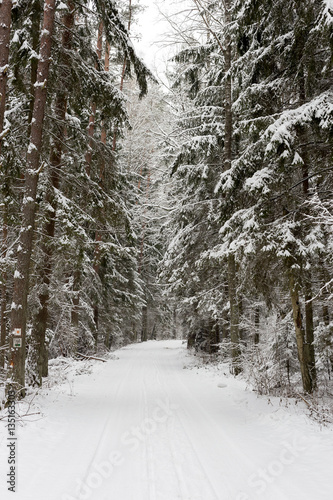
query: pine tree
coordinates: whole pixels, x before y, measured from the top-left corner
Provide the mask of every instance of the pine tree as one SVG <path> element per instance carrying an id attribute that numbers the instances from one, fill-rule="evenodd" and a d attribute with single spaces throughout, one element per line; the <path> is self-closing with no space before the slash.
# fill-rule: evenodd
<path id="1" fill-rule="evenodd" d="M 6 90 L 9 66 L 8 67 L 9 57 L 10 31 L 11 23 L 11 18 L 12 0 L 4 0 L 0 6 L 0 19 L 1 23 L 0 28 L 0 155 L 1 153 L 1 147 L 3 136 L 6 132 L 6 128 L 4 131 L 4 120 L 6 101 Z"/>
<path id="2" fill-rule="evenodd" d="M 324 2 L 268 2 L 264 0 L 256 2 L 235 1 L 225 6 L 229 20 L 222 25 L 224 6 L 195 0 L 204 26 L 211 36 L 206 40 L 202 37 L 177 55 L 179 78 L 175 81 L 186 80 L 185 88 L 194 104 L 192 109 L 187 104 L 181 123 L 183 141 L 173 164 L 180 195 L 193 202 L 194 214 L 187 214 L 184 209 L 175 211 L 173 224 L 177 232 L 166 256 L 167 275 L 171 283 L 170 292 L 179 294 L 192 308 L 187 311 L 193 324 L 204 315 L 203 304 L 209 298 L 208 283 L 217 292 L 213 300 L 221 326 L 227 322 L 224 316 L 226 297 L 230 299 L 230 321 L 235 344 L 240 337 L 248 344 L 249 336 L 245 314 L 252 314 L 258 324 L 258 300 L 264 315 L 269 315 L 273 308 L 279 309 L 289 295 L 289 306 L 293 319 L 304 391 L 311 392 L 316 383 L 314 340 L 316 306 L 313 299 L 318 291 L 319 262 L 329 269 L 329 237 L 324 228 L 311 224 L 311 198 L 326 191 L 329 184 L 331 137 L 331 16 Z M 212 203 L 209 215 L 200 210 L 199 204 Z M 200 278 L 199 271 L 205 273 L 205 281 Z M 241 357 L 237 348 L 233 359 Z M 218 162 L 225 167 L 212 169 Z M 255 344 L 259 346 L 258 336 L 253 336 Z"/>
<path id="3" fill-rule="evenodd" d="M 25 361 L 27 306 L 27 299 L 29 288 L 30 263 L 33 241 L 33 233 L 35 225 L 35 210 L 38 176 L 40 172 L 40 154 L 42 143 L 43 126 L 46 100 L 46 93 L 49 71 L 55 10 L 55 0 L 45 0 L 43 30 L 41 40 L 34 99 L 34 107 L 33 111 L 29 146 L 27 154 L 27 165 L 25 175 L 25 192 L 23 201 L 22 224 L 19 241 L 17 265 L 14 277 L 14 286 L 11 324 L 12 332 L 17 329 L 21 332 L 22 340 L 22 348 L 12 348 L 11 361 L 13 382 L 17 384 L 18 394 L 25 395 Z"/>
<path id="4" fill-rule="evenodd" d="M 26 114 L 24 124 L 30 137 L 25 175 L 25 197 L 23 201 L 22 228 L 17 256 L 12 307 L 12 330 L 21 329 L 23 341 L 22 349 L 12 350 L 13 380 L 23 389 L 25 377 L 25 349 L 29 347 L 28 366 L 29 382 L 38 385 L 47 373 L 47 345 L 55 321 L 58 299 L 69 312 L 62 320 L 71 333 L 68 338 L 52 335 L 52 352 L 57 346 L 64 355 L 73 352 L 82 341 L 91 347 L 90 331 L 98 332 L 91 322 L 92 305 L 98 301 L 102 304 L 101 311 L 102 337 L 109 345 L 112 334 L 109 330 L 108 307 L 110 303 L 111 282 L 121 281 L 129 285 L 121 293 L 126 299 L 132 295 L 132 277 L 125 278 L 120 271 L 120 256 L 125 263 L 128 258 L 125 275 L 134 272 L 135 265 L 130 242 L 132 237 L 126 205 L 123 201 L 124 183 L 116 167 L 111 142 L 106 140 L 106 134 L 112 139 L 114 129 L 121 129 L 127 120 L 123 96 L 118 90 L 115 81 L 116 69 L 107 74 L 93 48 L 97 24 L 106 26 L 106 48 L 112 40 L 111 58 L 115 66 L 122 51 L 128 60 L 127 71 L 133 66 L 139 83 L 141 94 L 146 92 L 149 72 L 135 54 L 116 6 L 113 2 L 95 2 L 96 10 L 86 9 L 85 3 L 68 2 L 67 11 L 61 3 L 59 13 L 55 12 L 57 22 L 54 30 L 52 52 L 50 35 L 52 22 L 52 5 L 45 3 L 43 27 L 40 40 L 41 52 L 36 68 L 34 50 L 38 44 L 39 7 L 40 1 L 23 7 L 30 17 L 28 25 L 35 28 L 33 35 L 21 27 L 15 32 L 13 40 L 13 68 L 15 89 L 33 109 L 32 120 Z M 85 170 L 87 151 L 87 128 L 91 101 L 95 107 L 95 134 L 90 134 L 90 171 L 88 177 Z M 18 65 L 14 57 L 24 47 L 28 47 L 25 64 Z M 102 234 L 110 235 L 98 245 L 98 256 L 91 235 Z M 67 252 L 69 256 L 68 265 L 57 260 Z M 20 11 L 17 16 L 18 25 L 25 22 Z M 87 195 L 93 202 L 91 208 L 86 206 Z M 51 54 L 55 65 L 48 66 Z M 40 157 L 49 159 L 40 165 Z M 22 142 L 22 151 L 27 142 L 25 138 Z M 115 258 L 109 258 L 109 253 L 114 253 Z M 32 87 L 35 95 L 29 95 Z M 33 269 L 32 279 L 28 279 Z"/>
<path id="5" fill-rule="evenodd" d="M 48 376 L 48 355 L 46 351 L 45 340 L 48 319 L 49 289 L 52 266 L 52 258 L 53 252 L 52 241 L 55 235 L 57 201 L 55 193 L 60 187 L 60 173 L 62 165 L 63 138 L 66 134 L 66 125 L 65 120 L 68 101 L 68 90 L 70 86 L 69 78 L 70 68 L 70 58 L 69 53 L 72 48 L 73 29 L 75 14 L 75 5 L 73 1 L 69 0 L 67 5 L 68 11 L 63 16 L 62 21 L 64 28 L 62 35 L 62 56 L 60 62 L 59 81 L 55 98 L 55 118 L 58 125 L 55 131 L 49 162 L 51 186 L 47 189 L 45 201 L 47 209 L 45 225 L 42 230 L 44 237 L 41 243 L 41 249 L 44 255 L 41 266 L 38 271 L 40 289 L 38 298 L 39 306 L 35 316 L 32 320 L 32 327 L 29 354 L 29 382 L 33 385 L 41 385 L 43 376 Z"/>
<path id="6" fill-rule="evenodd" d="M 265 253 L 269 250 L 272 260 L 272 248 L 276 251 L 275 258 L 283 262 L 289 287 L 304 390 L 311 392 L 315 383 L 313 340 L 313 318 L 309 272 L 305 272 L 311 257 L 321 245 L 322 235 L 312 246 L 311 253 L 306 249 L 313 227 L 308 227 L 310 234 L 301 225 L 304 210 L 297 191 L 298 185 L 303 191 L 302 199 L 309 197 L 310 157 L 315 172 L 319 172 L 316 162 L 316 153 L 311 148 L 311 135 L 317 145 L 325 136 L 326 120 L 316 125 L 313 110 L 316 102 L 317 117 L 327 113 L 327 93 L 329 84 L 325 73 L 328 69 L 321 57 L 313 58 L 315 44 L 322 46 L 323 53 L 330 53 L 326 33 L 310 29 L 320 17 L 323 5 L 315 2 L 310 5 L 296 2 L 286 8 L 283 2 L 270 10 L 265 1 L 244 8 L 240 3 L 242 15 L 237 19 L 240 26 L 238 46 L 242 56 L 234 64 L 235 81 L 239 81 L 234 108 L 239 118 L 237 126 L 240 152 L 228 176 L 221 178 L 220 188 L 232 196 L 237 197 L 241 204 L 228 225 L 229 237 L 241 243 L 240 250 L 251 249 L 262 262 L 266 260 Z M 302 286 L 307 299 L 306 312 L 306 332 L 303 325 L 299 294 Z M 245 205 L 238 193 L 240 184 L 244 186 L 247 196 Z M 298 182 L 297 175 L 300 171 L 302 180 Z M 290 109 L 286 109 L 286 101 L 291 103 Z M 280 21 L 283 6 L 284 22 Z M 257 197 L 250 200 L 251 193 Z M 308 140 L 304 135 L 307 128 Z M 325 155 L 325 146 L 321 153 Z M 249 227 L 256 230 L 248 231 Z"/>
<path id="7" fill-rule="evenodd" d="M 1 154 L 3 137 L 8 133 L 9 129 L 4 127 L 6 100 L 7 82 L 9 66 L 9 54 L 10 34 L 11 18 L 12 0 L 5 0 L 0 5 L 0 164 L 1 170 L 3 165 L 2 155 Z M 0 347 L 4 347 L 6 342 L 7 334 L 6 318 L 7 298 L 7 274 L 4 263 L 1 273 L 1 313 L 0 326 L 1 330 L 0 339 Z M 1 258 L 5 260 L 8 244 L 7 240 L 8 236 L 8 208 L 5 202 L 3 206 L 2 225 L 2 233 Z M 0 368 L 4 368 L 4 351 L 0 351 Z M 6 188 L 3 196 L 6 198 Z"/>

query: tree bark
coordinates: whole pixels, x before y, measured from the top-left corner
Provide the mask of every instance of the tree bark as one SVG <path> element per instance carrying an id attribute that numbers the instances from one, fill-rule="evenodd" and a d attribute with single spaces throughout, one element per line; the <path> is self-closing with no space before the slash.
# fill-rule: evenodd
<path id="1" fill-rule="evenodd" d="M 55 0 L 45 0 L 44 7 L 43 26 L 39 56 L 37 76 L 37 81 L 35 85 L 35 91 L 34 106 L 29 145 L 27 154 L 21 228 L 17 253 L 17 260 L 14 278 L 14 285 L 11 322 L 12 332 L 16 329 L 21 329 L 22 343 L 22 348 L 11 348 L 11 359 L 12 379 L 18 390 L 18 396 L 25 397 L 25 377 L 27 302 L 29 288 L 30 266 L 35 222 L 37 185 L 40 167 L 40 154 L 42 146 L 43 127 L 47 92 L 47 86 L 51 52 L 55 10 Z"/>
<path id="2" fill-rule="evenodd" d="M 78 348 L 79 328 L 79 316 L 80 294 L 80 289 L 81 273 L 80 269 L 81 265 L 81 259 L 80 257 L 77 269 L 74 271 L 73 290 L 72 306 L 71 313 L 71 326 L 73 341 L 73 353 L 76 354 Z"/>
<path id="3" fill-rule="evenodd" d="M 305 348 L 304 352 L 305 356 L 305 361 L 311 380 L 311 392 L 316 386 L 316 374 L 314 340 L 313 306 L 312 287 L 311 288 L 312 277 L 310 271 L 304 271 L 305 291 Z M 303 163 L 302 167 L 303 183 L 302 187 L 304 199 L 306 201 L 309 195 L 309 168 L 310 164 L 307 146 L 302 147 L 302 155 Z M 304 71 L 302 67 L 300 77 L 300 101 L 302 105 L 305 102 L 306 96 Z M 307 144 L 307 134 L 305 130 L 300 133 L 302 143 Z M 305 234 L 309 230 L 307 222 L 302 225 Z M 308 214 L 308 209 L 305 207 L 305 213 Z"/>
<path id="4" fill-rule="evenodd" d="M 89 118 L 88 133 L 88 139 L 89 137 L 88 145 L 88 149 L 85 156 L 86 166 L 86 172 L 89 178 L 91 174 L 91 166 L 93 146 L 95 127 L 96 104 L 94 101 L 91 106 L 91 113 Z M 99 25 L 98 31 L 97 46 L 97 54 L 99 61 L 102 56 L 102 48 L 103 26 L 102 20 Z"/>
<path id="5" fill-rule="evenodd" d="M 120 91 L 124 90 L 123 89 L 126 69 L 127 64 L 127 60 L 126 55 L 123 62 L 122 74 L 121 72 Z M 127 28 L 127 30 L 129 33 L 131 28 L 132 14 L 132 0 L 129 0 L 129 16 Z M 119 128 L 115 127 L 113 138 L 112 150 L 114 151 L 116 150 L 117 138 L 118 129 Z"/>
<path id="6" fill-rule="evenodd" d="M 69 84 L 67 76 L 70 68 L 70 63 L 68 52 L 72 47 L 72 29 L 74 25 L 74 13 L 75 3 L 71 0 L 68 3 L 68 11 L 63 17 L 62 21 L 65 27 L 62 36 L 62 48 L 63 52 L 59 72 L 59 83 L 55 103 L 55 113 L 58 125 L 51 151 L 50 160 L 50 177 L 51 185 L 48 190 L 46 196 L 46 203 L 47 209 L 45 226 L 42 232 L 45 236 L 42 242 L 43 261 L 38 273 L 40 281 L 39 304 L 39 308 L 33 319 L 33 324 L 31 334 L 31 343 L 29 353 L 28 374 L 30 385 L 42 386 L 42 377 L 48 376 L 48 356 L 46 342 L 46 332 L 48 320 L 49 290 L 52 269 L 53 247 L 52 243 L 55 234 L 57 203 L 55 192 L 60 187 L 60 175 L 63 149 L 62 141 L 66 131 L 65 117 L 66 113 L 68 97 L 68 88 Z"/>
<path id="7" fill-rule="evenodd" d="M 232 161 L 232 134 L 233 128 L 232 105 L 232 80 L 230 71 L 231 69 L 232 56 L 231 37 L 229 32 L 229 28 L 231 19 L 230 12 L 230 0 L 225 0 L 225 16 L 226 30 L 224 55 L 225 63 L 225 73 L 226 75 L 224 91 L 225 123 L 224 162 L 224 171 L 230 170 Z M 239 306 L 237 298 L 236 269 L 235 256 L 231 253 L 228 257 L 228 286 L 230 306 L 230 319 L 231 353 L 234 373 L 237 375 L 241 372 L 240 362 L 239 327 Z"/>
<path id="8" fill-rule="evenodd" d="M 3 266 L 1 280 L 2 278 L 1 287 L 1 324 L 0 347 L 5 346 L 7 339 L 7 316 L 6 312 L 7 308 L 7 274 L 6 263 L 4 262 Z M 4 261 L 6 260 L 8 245 L 8 228 L 7 226 L 8 206 L 5 202 L 4 207 L 3 223 L 2 234 L 2 241 L 1 254 Z M 5 362 L 5 351 L 1 349 L 0 354 L 0 368 L 4 368 Z"/>
<path id="9" fill-rule="evenodd" d="M 102 237 L 100 232 L 96 230 L 95 235 L 94 264 L 94 270 L 98 278 L 99 274 L 101 255 L 101 247 Z M 97 298 L 93 307 L 94 309 L 95 336 L 95 346 L 97 351 L 99 328 L 99 309 L 98 298 Z M 104 62 L 104 71 L 107 72 L 109 71 L 109 62 L 110 48 L 108 43 L 106 43 L 105 57 Z M 99 179 L 100 184 L 103 188 L 103 186 L 105 175 L 105 162 L 103 158 L 100 170 Z M 101 140 L 102 144 L 106 145 L 107 137 L 106 129 L 104 123 L 102 123 L 101 136 Z M 101 43 L 98 49 L 98 56 L 101 57 Z M 100 41 L 102 36 L 102 31 L 100 34 Z"/>
<path id="10" fill-rule="evenodd" d="M 40 38 L 40 26 L 42 10 L 41 0 L 34 0 L 32 8 L 31 24 L 32 44 L 32 49 L 36 54 L 39 46 Z M 34 86 L 37 80 L 38 60 L 35 56 L 31 60 L 30 76 L 31 88 L 31 97 L 29 107 L 29 112 L 28 121 L 29 125 L 28 134 L 29 136 L 31 132 L 31 123 L 33 114 L 34 104 Z"/>
<path id="11" fill-rule="evenodd" d="M 231 169 L 232 155 L 232 131 L 233 127 L 232 106 L 232 80 L 230 71 L 231 69 L 232 56 L 231 43 L 231 37 L 229 31 L 229 26 L 231 21 L 230 10 L 230 0 L 225 0 L 225 15 L 226 29 L 224 57 L 225 61 L 225 71 L 226 77 L 224 90 L 225 122 L 225 131 L 224 154 L 224 171 Z"/>
<path id="12" fill-rule="evenodd" d="M 329 332 L 329 336 L 333 338 L 333 328 L 331 324 L 331 321 L 329 308 L 327 302 L 329 299 L 329 293 L 327 289 L 325 289 L 323 293 L 323 298 L 324 302 L 322 305 L 322 319 L 324 323 L 324 325 L 328 328 Z M 321 263 L 322 273 L 322 283 L 323 287 L 329 280 L 329 278 L 326 274 L 323 263 Z M 333 356 L 329 356 L 330 365 L 328 368 L 329 373 L 329 377 L 330 379 L 330 374 L 333 369 Z"/>
<path id="13" fill-rule="evenodd" d="M 222 340 L 226 340 L 226 339 L 230 338 L 230 311 L 228 311 L 227 307 L 224 307 L 221 314 L 222 318 L 222 324 L 221 326 L 222 330 L 221 334 Z M 229 294 L 228 281 L 226 278 L 223 288 L 223 296 L 226 303 L 229 296 Z"/>
<path id="14" fill-rule="evenodd" d="M 177 311 L 175 306 L 173 307 L 172 318 L 172 338 L 175 339 L 177 338 Z"/>
<path id="15" fill-rule="evenodd" d="M 236 268 L 234 255 L 229 255 L 228 260 L 228 284 L 230 307 L 230 330 L 231 348 L 231 352 L 233 367 L 233 371 L 236 376 L 241 372 L 240 360 L 239 327 L 239 313 L 237 296 L 236 283 Z"/>
<path id="16" fill-rule="evenodd" d="M 3 0 L 0 4 L 0 155 L 1 153 L 3 135 L 7 132 L 3 130 L 4 123 L 4 118 L 6 102 L 6 91 L 8 75 L 9 48 L 10 42 L 11 16 L 12 0 Z"/>
<path id="17" fill-rule="evenodd" d="M 3 0 L 0 6 L 0 156 L 2 148 L 2 140 L 6 132 L 4 129 L 4 119 L 6 103 L 6 94 L 8 74 L 9 51 L 10 41 L 11 19 L 12 0 Z M 6 263 L 2 271 L 1 294 L 1 324 L 0 347 L 6 345 L 7 335 L 6 315 L 7 303 L 7 278 Z M 7 238 L 8 234 L 7 227 L 7 216 L 8 206 L 5 202 L 4 209 L 2 235 L 2 249 L 1 247 L 2 258 L 5 259 L 7 252 Z M 0 350 L 0 368 L 3 368 L 5 363 L 5 350 Z M 1 165 L 1 155 L 0 157 L 0 167 Z"/>
<path id="18" fill-rule="evenodd" d="M 214 319 L 210 319 L 208 324 L 209 340 L 209 353 L 212 354 L 217 352 L 218 350 L 218 346 L 220 339 L 218 322 Z"/>
<path id="19" fill-rule="evenodd" d="M 322 315 L 322 319 L 324 323 L 327 328 L 330 324 L 330 314 L 328 306 L 329 296 L 330 295 L 325 285 L 330 279 L 329 273 L 327 271 L 323 259 L 320 259 L 319 264 L 321 270 L 319 278 L 321 283 L 321 287 L 325 287 L 323 289 L 323 294 Z"/>
<path id="20" fill-rule="evenodd" d="M 313 390 L 316 386 L 316 368 L 315 361 L 314 336 L 313 308 L 312 291 L 311 286 L 308 282 L 305 286 L 306 291 L 305 292 L 305 337 L 306 341 L 305 346 L 305 356 L 308 367 L 310 374 L 312 385 Z"/>
<path id="21" fill-rule="evenodd" d="M 89 177 L 91 177 L 91 167 L 94 135 L 95 127 L 96 104 L 97 103 L 93 102 L 91 108 L 91 114 L 89 119 L 88 132 L 89 141 L 88 144 L 88 149 L 85 157 L 86 163 L 86 172 Z M 96 49 L 98 60 L 100 61 L 102 57 L 102 46 L 103 34 L 104 26 L 101 20 L 98 29 L 97 47 Z M 98 232 L 95 232 L 95 238 L 96 244 L 94 252 L 94 270 L 98 275 L 99 269 L 99 252 L 100 254 L 99 237 Z M 98 336 L 98 330 L 99 314 L 97 301 L 93 304 L 95 329 L 94 336 L 95 346 L 97 350 Z M 105 141 L 106 139 L 106 135 L 104 127 L 102 125 L 102 131 L 101 138 L 103 139 L 105 134 Z M 103 164 L 100 172 L 100 176 L 104 176 L 104 169 Z M 107 57 L 109 56 L 109 52 L 107 48 Z"/>
<path id="22" fill-rule="evenodd" d="M 238 298 L 238 304 L 239 324 L 239 339 L 244 342 L 244 345 L 246 345 L 246 331 L 244 327 L 242 327 L 242 320 L 244 313 L 244 306 L 243 301 L 241 296 L 236 298 Z M 237 275 L 237 265 L 236 267 L 236 277 Z"/>
<path id="23" fill-rule="evenodd" d="M 256 306 L 255 311 L 255 325 L 254 344 L 257 345 L 258 345 L 260 340 L 260 310 L 259 306 Z"/>
<path id="24" fill-rule="evenodd" d="M 148 333 L 147 335 L 148 321 L 148 310 L 147 306 L 143 306 L 142 309 L 142 325 L 141 340 L 142 342 L 147 341 Z"/>
<path id="25" fill-rule="evenodd" d="M 304 391 L 308 393 L 312 393 L 313 387 L 309 367 L 307 361 L 305 339 L 305 334 L 304 329 L 302 323 L 302 319 L 301 308 L 300 308 L 298 288 L 296 284 L 293 270 L 290 265 L 289 272 L 289 287 L 293 313 L 293 317 L 296 336 L 297 347 L 303 386 Z"/>
<path id="26" fill-rule="evenodd" d="M 101 244 L 102 238 L 100 232 L 96 232 L 95 235 L 95 240 L 94 259 L 94 263 L 93 267 L 97 277 L 98 279 L 99 277 L 100 261 L 101 247 L 100 242 Z M 97 296 L 94 304 L 93 306 L 94 314 L 95 334 L 94 332 L 95 345 L 96 350 L 97 348 L 98 340 L 99 318 L 99 309 L 98 298 Z"/>

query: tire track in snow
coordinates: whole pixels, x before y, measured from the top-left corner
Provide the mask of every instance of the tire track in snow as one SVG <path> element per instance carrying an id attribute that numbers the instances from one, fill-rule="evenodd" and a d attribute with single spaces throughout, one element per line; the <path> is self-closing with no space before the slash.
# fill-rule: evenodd
<path id="1" fill-rule="evenodd" d="M 181 406 L 176 410 L 172 430 L 167 424 L 167 441 L 170 452 L 172 458 L 172 462 L 177 479 L 181 495 L 181 500 L 191 500 L 196 498 L 202 500 L 197 495 L 197 490 L 190 493 L 193 489 L 192 480 L 199 475 L 209 489 L 211 494 L 209 499 L 208 499 L 206 490 L 204 500 L 218 500 L 220 499 L 203 465 L 199 455 L 193 445 L 193 443 L 181 420 L 179 413 Z M 155 361 L 155 365 L 157 377 L 163 397 L 172 400 L 169 393 L 166 388 L 166 379 L 170 380 L 169 376 L 158 367 L 163 363 Z M 185 459 L 187 466 L 190 470 L 191 474 L 186 473 L 180 462 L 181 459 L 175 445 L 176 441 L 178 449 L 181 442 L 185 450 L 191 449 L 192 453 L 186 453 Z M 185 477 L 190 479 L 188 486 Z M 168 365 L 168 371 L 171 369 Z M 191 462 L 189 467 L 189 462 Z"/>
<path id="2" fill-rule="evenodd" d="M 172 460 L 173 471 L 177 481 L 180 493 L 180 500 L 191 500 L 191 497 L 185 481 L 184 479 L 185 475 L 183 469 L 176 452 L 174 444 L 174 431 L 170 435 L 170 431 L 168 423 L 166 423 L 166 432 L 167 436 L 166 440 L 170 456 Z M 156 381 L 158 382 L 161 389 L 161 395 L 163 394 L 163 399 L 169 399 L 169 396 L 166 390 L 162 381 L 161 374 L 160 370 L 156 361 L 155 360 L 154 365 L 156 377 Z"/>
<path id="3" fill-rule="evenodd" d="M 120 445 L 125 465 L 115 467 L 111 477 L 106 477 L 100 487 L 94 487 L 88 500 L 223 500 L 289 500 L 300 497 L 309 500 L 315 498 L 330 499 L 331 490 L 326 476 L 330 474 L 331 456 L 323 437 L 318 437 L 314 429 L 309 435 L 313 437 L 306 459 L 295 460 L 279 475 L 271 475 L 271 481 L 267 481 L 265 492 L 260 494 L 247 480 L 262 468 L 268 469 L 283 451 L 284 441 L 291 441 L 300 418 L 289 425 L 288 420 L 270 422 L 270 412 L 262 411 L 268 418 L 260 421 L 261 407 L 255 404 L 247 410 L 235 400 L 243 390 L 231 387 L 222 395 L 212 382 L 193 372 L 183 370 L 184 350 L 179 347 L 164 348 L 172 343 L 149 342 L 120 351 L 120 361 L 108 365 L 92 377 L 85 375 L 78 380 L 74 399 L 62 394 L 57 402 L 52 393 L 47 397 L 47 413 L 41 437 L 35 440 L 23 427 L 20 437 L 20 481 L 23 489 L 18 494 L 18 500 L 66 500 L 78 499 L 76 484 L 95 470 L 102 459 L 111 456 L 109 452 Z M 66 416 L 67 428 L 55 447 L 45 442 L 62 423 Z M 308 436 L 309 427 L 301 424 L 300 435 Z M 313 443 L 321 447 L 325 453 L 313 452 Z M 313 459 L 323 455 L 325 462 L 315 463 Z M 156 423 L 144 423 L 145 419 L 153 419 Z M 127 434 L 127 442 L 121 438 Z"/>
<path id="4" fill-rule="evenodd" d="M 253 462 L 232 440 L 222 429 L 202 405 L 193 395 L 184 381 L 184 379 L 181 375 L 183 371 L 175 370 L 170 371 L 171 376 L 177 378 L 177 384 L 182 386 L 191 402 L 192 407 L 190 412 L 188 408 L 183 407 L 183 417 L 180 417 L 184 432 L 188 435 L 188 422 L 194 422 L 193 415 L 202 415 L 202 420 L 205 424 L 206 429 L 209 429 L 213 436 L 215 436 L 215 441 L 220 440 L 222 447 L 227 443 L 228 450 L 224 453 L 228 456 L 229 462 L 237 463 L 237 467 L 241 466 L 242 470 L 247 470 L 248 472 L 247 477 L 249 478 L 253 473 Z M 270 500 L 276 499 L 281 500 L 291 500 L 275 483 L 269 484 L 270 496 Z M 194 453 L 199 457 L 202 453 L 195 449 L 196 444 L 189 435 L 189 439 L 193 448 Z M 207 442 L 209 442 L 206 435 L 206 439 L 203 443 L 203 449 L 207 449 Z M 231 490 L 229 490 L 227 498 L 231 498 Z M 205 469 L 202 460 L 200 460 L 201 466 Z M 203 441 L 203 439 L 201 438 L 196 441 Z M 209 473 L 205 473 L 209 476 Z"/>
<path id="5" fill-rule="evenodd" d="M 114 414 L 110 411 L 106 418 L 103 426 L 96 446 L 90 461 L 87 466 L 86 472 L 83 476 L 84 479 L 87 478 L 92 470 L 94 464 L 99 451 L 100 451 L 101 445 L 104 440 L 105 436 L 107 435 L 106 431 L 111 419 L 114 418 Z M 120 381 L 113 397 L 113 403 L 115 403 L 119 394 L 121 390 L 128 381 L 130 375 L 134 369 L 134 365 L 129 363 L 128 368 L 124 377 Z M 121 414 L 118 412 L 117 419 L 118 423 L 121 419 Z"/>
<path id="6" fill-rule="evenodd" d="M 151 441 L 151 436 L 147 433 L 144 441 L 145 445 L 145 454 L 147 458 L 146 463 L 146 467 L 148 483 L 149 500 L 156 500 L 156 480 L 154 466 L 154 458 L 152 446 Z M 144 410 L 144 421 L 146 422 L 150 420 L 147 394 L 147 388 L 146 383 L 143 377 L 142 386 L 142 390 Z"/>

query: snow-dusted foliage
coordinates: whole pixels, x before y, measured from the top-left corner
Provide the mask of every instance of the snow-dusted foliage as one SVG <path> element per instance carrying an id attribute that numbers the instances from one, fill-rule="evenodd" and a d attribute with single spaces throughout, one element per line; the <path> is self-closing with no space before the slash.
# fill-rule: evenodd
<path id="1" fill-rule="evenodd" d="M 333 278 L 332 199 L 333 186 L 332 155 L 333 121 L 332 63 L 332 6 L 329 0 L 227 0 L 221 1 L 194 0 L 189 5 L 170 77 L 173 86 L 167 95 L 154 86 L 144 101 L 149 72 L 135 54 L 125 26 L 130 26 L 138 6 L 123 0 L 69 0 L 57 3 L 49 76 L 36 85 L 43 17 L 42 1 L 13 4 L 9 61 L 1 68 L 7 83 L 6 104 L 1 135 L 1 213 L 3 230 L 1 248 L 1 344 L 6 346 L 11 316 L 24 316 L 26 331 L 29 383 L 38 384 L 47 370 L 47 351 L 53 357 L 110 348 L 123 343 L 186 333 L 190 346 L 232 359 L 231 370 L 237 375 L 242 369 L 262 393 L 279 389 L 287 379 L 289 388 L 295 388 L 302 378 L 304 391 L 310 392 L 331 374 L 333 359 L 331 350 Z M 31 130 L 37 130 L 34 109 L 37 92 L 46 97 L 45 116 L 39 126 L 43 134 L 40 149 L 31 139 Z M 22 287 L 27 291 L 28 303 L 12 300 L 13 293 Z M 36 156 L 35 168 L 26 168 L 24 158 Z M 24 255 L 30 257 L 24 272 L 17 271 Z M 130 78 L 134 71 L 138 86 Z"/>
<path id="2" fill-rule="evenodd" d="M 235 260 L 236 283 L 240 317 L 241 357 L 254 365 L 249 324 L 245 320 L 247 316 L 254 318 L 258 299 L 261 304 L 259 316 L 268 317 L 271 310 L 279 310 L 283 302 L 290 321 L 292 310 L 298 350 L 293 351 L 290 371 L 295 371 L 300 358 L 304 390 L 311 391 L 317 383 L 314 362 L 315 330 L 322 320 L 328 326 L 331 312 L 326 300 L 331 288 L 332 258 L 331 250 L 333 97 L 332 90 L 332 12 L 327 2 L 278 1 L 273 3 L 262 0 L 251 2 L 237 0 L 224 5 L 200 2 L 202 9 L 196 13 L 208 33 L 206 38 L 200 37 L 177 56 L 178 66 L 176 82 L 187 96 L 180 109 L 178 151 L 176 147 L 171 168 L 175 178 L 174 185 L 180 199 L 171 224 L 173 236 L 165 258 L 165 275 L 169 282 L 170 293 L 180 298 L 179 307 L 186 316 L 187 329 L 190 339 L 212 336 L 216 344 L 216 334 L 228 344 L 230 303 L 230 257 Z M 227 79 L 232 78 L 232 162 L 227 168 L 224 160 L 226 155 Z M 255 355 L 276 352 L 277 346 L 272 342 L 273 328 L 268 325 L 268 332 L 258 335 L 259 348 L 254 350 Z M 231 70 L 224 72 L 228 61 L 225 45 L 231 39 Z M 233 22 L 224 25 L 223 20 L 228 14 Z M 302 370 L 306 364 L 308 375 Z"/>
<path id="3" fill-rule="evenodd" d="M 9 306 L 14 283 L 22 282 L 27 289 L 28 303 L 22 327 L 27 355 L 27 383 L 38 384 L 47 373 L 47 357 L 75 355 L 76 351 L 93 352 L 97 349 L 109 349 L 131 340 L 133 325 L 139 319 L 144 296 L 138 270 L 138 242 L 132 222 L 130 194 L 133 188 L 128 173 L 118 167 L 116 138 L 121 138 L 128 121 L 127 100 L 119 85 L 121 77 L 127 79 L 134 68 L 139 94 L 145 95 L 150 73 L 135 53 L 126 28 L 129 13 L 125 6 L 108 0 L 56 2 L 55 25 L 52 42 L 49 78 L 39 87 L 47 93 L 45 117 L 42 123 L 42 148 L 38 151 L 40 168 L 27 174 L 38 177 L 36 194 L 22 195 L 28 192 L 24 159 L 36 149 L 29 139 L 34 104 L 43 18 L 43 2 L 35 0 L 31 2 L 19 2 L 13 6 L 7 101 L 1 155 L 1 215 L 3 224 L 1 267 L 1 345 L 6 343 L 10 325 Z M 16 243 L 21 236 L 20 225 L 28 206 L 33 208 L 33 224 L 26 229 L 34 229 L 31 262 L 26 276 L 13 270 L 13 263 L 20 260 L 21 249 Z"/>

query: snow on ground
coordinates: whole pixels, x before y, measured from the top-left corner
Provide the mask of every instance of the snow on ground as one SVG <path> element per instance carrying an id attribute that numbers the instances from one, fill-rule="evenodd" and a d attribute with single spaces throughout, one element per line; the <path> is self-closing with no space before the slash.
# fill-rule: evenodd
<path id="1" fill-rule="evenodd" d="M 193 359 L 179 341 L 152 342 L 127 346 L 120 350 L 107 363 L 89 362 L 66 367 L 66 360 L 55 362 L 62 384 L 44 389 L 36 396 L 29 409 L 20 405 L 20 412 L 33 413 L 38 406 L 43 414 L 23 418 L 24 424 L 17 422 L 17 500 L 297 500 L 328 500 L 332 498 L 333 484 L 333 427 L 320 427 L 296 407 L 282 405 L 278 399 L 259 398 L 240 380 L 235 379 L 214 368 L 205 369 L 193 367 Z M 1 420 L 0 433 L 0 500 L 13 498 L 6 485 L 8 467 L 7 429 Z"/>

